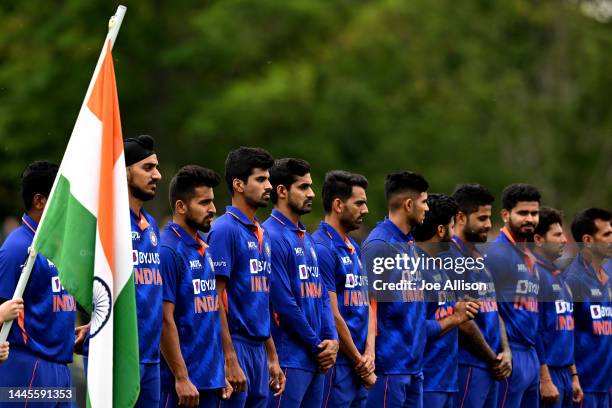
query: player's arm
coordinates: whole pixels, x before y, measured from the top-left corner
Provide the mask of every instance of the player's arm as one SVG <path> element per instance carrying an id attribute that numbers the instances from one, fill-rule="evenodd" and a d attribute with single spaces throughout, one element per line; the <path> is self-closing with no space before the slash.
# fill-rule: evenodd
<path id="1" fill-rule="evenodd" d="M 225 376 L 235 392 L 244 392 L 246 389 L 246 377 L 238 361 L 229 330 L 229 328 L 225 306 L 225 302 L 221 301 L 219 304 L 220 319 L 223 351 L 225 363 Z M 225 299 L 226 280 L 223 278 L 217 278 L 216 283 L 219 299 Z"/>
<path id="2" fill-rule="evenodd" d="M 540 385 L 540 390 L 542 401 L 547 404 L 556 404 L 559 400 L 560 396 L 559 392 L 557 388 L 554 384 L 551 377 L 548 366 L 545 364 L 540 364 L 540 376 L 541 380 Z"/>
<path id="3" fill-rule="evenodd" d="M 482 334 L 479 328 L 474 321 L 467 321 L 459 326 L 459 334 L 460 332 L 459 340 L 462 346 L 470 350 L 471 352 L 490 365 L 494 365 L 496 361 L 496 354 L 489 345 Z"/>
<path id="4" fill-rule="evenodd" d="M 0 324 L 9 321 L 16 319 L 23 310 L 24 306 L 22 298 L 16 298 L 4 301 L 0 300 Z"/>
<path id="5" fill-rule="evenodd" d="M 328 292 L 331 309 L 334 319 L 339 340 L 339 349 L 357 366 L 361 361 L 362 356 L 353 341 L 352 336 L 346 322 L 340 313 L 338 305 L 338 301 L 336 292 L 330 291 Z M 362 374 L 358 371 L 360 375 Z"/>
<path id="6" fill-rule="evenodd" d="M 452 329 L 474 318 L 478 312 L 479 308 L 479 303 L 472 301 L 460 301 L 456 303 L 453 314 L 436 321 L 436 320 L 429 321 L 435 323 L 439 326 L 439 330 L 433 332 L 432 334 L 428 328 L 428 337 L 439 337 L 444 335 Z"/>
<path id="7" fill-rule="evenodd" d="M 493 367 L 493 373 L 495 377 L 499 380 L 507 378 L 511 375 L 512 369 L 512 356 L 503 319 L 499 316 L 500 335 L 502 351 L 498 354 L 496 358 L 496 362 Z"/>
<path id="8" fill-rule="evenodd" d="M 569 368 L 570 373 L 572 380 L 572 394 L 573 404 L 577 404 L 581 403 L 584 397 L 584 394 L 580 384 L 578 373 L 575 364 L 572 364 Z"/>
<path id="9" fill-rule="evenodd" d="M 163 321 L 160 345 L 161 352 L 175 378 L 175 386 L 180 405 L 191 406 L 198 406 L 199 402 L 199 393 L 197 389 L 190 380 L 186 365 L 180 349 L 180 342 L 177 328 L 174 316 L 175 305 L 171 302 L 163 301 Z"/>
<path id="10" fill-rule="evenodd" d="M 277 352 L 271 335 L 265 342 L 269 371 L 270 375 L 269 386 L 273 391 L 275 397 L 280 395 L 284 392 L 286 380 L 285 376 L 280 367 Z"/>
<path id="11" fill-rule="evenodd" d="M 369 311 L 368 330 L 366 341 L 365 350 L 362 356 L 361 362 L 356 367 L 357 370 L 362 370 L 362 372 L 368 372 L 367 376 L 362 376 L 362 379 L 366 388 L 368 389 L 376 383 L 377 377 L 375 373 L 375 349 L 376 327 L 376 315 L 371 303 L 369 301 L 368 307 Z"/>

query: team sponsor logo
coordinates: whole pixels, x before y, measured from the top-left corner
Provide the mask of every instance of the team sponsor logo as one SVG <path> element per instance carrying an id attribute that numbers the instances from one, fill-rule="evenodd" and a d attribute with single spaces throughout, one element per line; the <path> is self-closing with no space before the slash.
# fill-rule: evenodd
<path id="1" fill-rule="evenodd" d="M 354 288 L 355 286 L 355 279 L 354 275 L 349 273 L 350 274 L 346 274 L 345 287 L 346 288 Z"/>
<path id="2" fill-rule="evenodd" d="M 310 247 L 310 251 L 313 259 L 316 261 L 317 261 L 317 257 L 316 252 L 314 248 L 315 247 Z"/>
<path id="3" fill-rule="evenodd" d="M 257 243 L 253 241 L 248 241 L 247 244 L 249 250 L 256 250 L 257 248 Z"/>
<path id="4" fill-rule="evenodd" d="M 528 280 L 518 280 L 516 288 L 516 293 L 519 294 L 523 294 L 532 293 L 537 294 L 539 291 L 539 284 L 532 282 Z"/>
<path id="5" fill-rule="evenodd" d="M 139 232 L 137 231 L 132 231 L 131 234 L 132 240 L 135 241 L 139 241 L 141 238 L 141 236 Z"/>
<path id="6" fill-rule="evenodd" d="M 301 247 L 296 247 L 298 248 L 294 248 L 295 254 L 297 256 L 303 256 L 304 254 L 303 248 Z"/>
<path id="7" fill-rule="evenodd" d="M 157 246 L 158 242 L 157 236 L 153 230 L 150 230 L 149 235 L 150 240 L 153 246 Z"/>
<path id="8" fill-rule="evenodd" d="M 555 303 L 556 313 L 559 314 L 564 314 L 573 312 L 573 304 L 570 302 L 565 301 L 561 300 L 557 300 Z"/>
<path id="9" fill-rule="evenodd" d="M 54 263 L 47 259 L 48 267 L 51 268 L 56 268 L 55 264 Z"/>
<path id="10" fill-rule="evenodd" d="M 257 274 L 258 272 L 258 260 L 256 259 L 250 259 L 249 262 L 250 273 L 253 274 Z"/>
<path id="11" fill-rule="evenodd" d="M 298 267 L 300 279 L 303 280 L 309 279 L 308 278 L 308 272 L 306 266 L 307 265 L 299 265 Z"/>
<path id="12" fill-rule="evenodd" d="M 61 290 L 65 290 L 63 286 L 61 285 L 59 277 L 56 276 L 51 278 L 51 288 L 53 293 L 59 293 L 63 291 Z"/>
<path id="13" fill-rule="evenodd" d="M 526 265 L 524 264 L 517 264 L 517 271 L 520 272 L 528 272 L 528 269 Z"/>
<path id="14" fill-rule="evenodd" d="M 602 294 L 599 288 L 592 288 L 591 291 L 591 296 L 599 297 L 603 295 Z"/>
<path id="15" fill-rule="evenodd" d="M 612 307 L 606 306 L 595 305 L 591 305 L 590 308 L 592 319 L 597 320 L 599 319 L 612 317 Z"/>
<path id="16" fill-rule="evenodd" d="M 190 269 L 195 270 L 197 270 L 202 269 L 202 265 L 199 259 L 194 259 L 196 260 L 190 260 L 189 263 Z"/>
<path id="17" fill-rule="evenodd" d="M 205 280 L 201 279 L 193 279 L 192 282 L 193 287 L 194 295 L 198 295 L 205 292 L 211 291 L 215 291 L 216 289 L 216 283 L 215 279 L 209 279 Z"/>
<path id="18" fill-rule="evenodd" d="M 223 268 L 227 266 L 227 265 L 226 261 L 222 260 L 218 260 L 213 262 L 213 265 L 215 268 L 220 267 L 220 268 L 223 267 Z"/>
<path id="19" fill-rule="evenodd" d="M 561 286 L 558 284 L 552 284 L 552 287 L 553 291 L 558 292 L 562 291 L 561 290 Z"/>
<path id="20" fill-rule="evenodd" d="M 342 256 L 344 257 L 340 257 L 341 261 L 343 265 L 352 265 L 352 261 L 350 257 L 351 256 Z"/>
<path id="21" fill-rule="evenodd" d="M 159 252 L 142 252 L 137 250 L 133 250 L 132 255 L 133 265 L 146 264 L 160 264 L 159 256 Z"/>

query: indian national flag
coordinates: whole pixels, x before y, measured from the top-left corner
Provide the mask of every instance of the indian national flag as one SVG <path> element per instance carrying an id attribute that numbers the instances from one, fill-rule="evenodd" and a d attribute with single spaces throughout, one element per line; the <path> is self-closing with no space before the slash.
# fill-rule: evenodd
<path id="1" fill-rule="evenodd" d="M 110 39 L 107 39 L 65 153 L 34 243 L 34 250 L 56 263 L 62 284 L 91 315 L 91 321 L 87 386 L 88 407 L 132 407 L 136 401 L 139 391 L 139 360 L 134 281 L 132 275 L 132 250 L 127 183 L 120 118 Z"/>

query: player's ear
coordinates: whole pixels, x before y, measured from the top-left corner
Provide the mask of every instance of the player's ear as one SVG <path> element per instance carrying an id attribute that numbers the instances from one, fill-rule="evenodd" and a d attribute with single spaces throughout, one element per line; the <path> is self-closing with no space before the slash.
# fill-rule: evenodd
<path id="1" fill-rule="evenodd" d="M 174 205 L 174 207 L 175 213 L 181 215 L 185 215 L 187 211 L 185 203 L 181 200 L 177 200 Z"/>
<path id="2" fill-rule="evenodd" d="M 506 209 L 502 209 L 500 213 L 501 215 L 501 217 L 504 223 L 508 223 L 510 220 L 510 212 Z"/>
<path id="3" fill-rule="evenodd" d="M 437 227 L 437 231 L 436 231 L 438 238 L 442 239 L 445 237 L 446 233 L 446 229 L 444 225 L 438 225 Z"/>
<path id="4" fill-rule="evenodd" d="M 47 200 L 47 197 L 42 194 L 38 193 L 34 195 L 32 203 L 33 204 L 32 206 L 35 210 L 42 211 L 44 210 Z"/>
<path id="5" fill-rule="evenodd" d="M 340 198 L 335 198 L 332 202 L 332 211 L 338 214 L 340 214 L 342 213 L 344 208 L 344 204 Z"/>
<path id="6" fill-rule="evenodd" d="M 463 225 L 467 223 L 467 218 L 466 214 L 461 211 L 460 211 L 456 214 L 455 219 L 455 223 L 456 225 L 459 224 Z"/>
<path id="7" fill-rule="evenodd" d="M 414 206 L 414 201 L 411 197 L 407 197 L 404 199 L 403 206 L 404 210 L 408 213 L 412 213 Z"/>
<path id="8" fill-rule="evenodd" d="M 582 241 L 586 247 L 590 248 L 593 245 L 594 241 L 594 237 L 588 234 L 584 234 L 582 237 Z"/>
<path id="9" fill-rule="evenodd" d="M 288 195 L 288 190 L 285 185 L 279 184 L 276 188 L 276 193 L 278 198 L 281 199 L 286 199 Z"/>
<path id="10" fill-rule="evenodd" d="M 534 234 L 533 238 L 536 246 L 541 248 L 544 244 L 544 237 L 538 234 Z"/>
<path id="11" fill-rule="evenodd" d="M 244 187 L 246 183 L 243 181 L 237 178 L 234 178 L 232 182 L 232 186 L 234 191 L 240 193 L 244 193 L 245 189 Z"/>

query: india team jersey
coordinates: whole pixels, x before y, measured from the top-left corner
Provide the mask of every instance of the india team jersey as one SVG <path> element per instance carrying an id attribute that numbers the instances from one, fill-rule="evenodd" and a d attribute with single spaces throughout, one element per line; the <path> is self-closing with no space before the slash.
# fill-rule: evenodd
<path id="1" fill-rule="evenodd" d="M 175 304 L 174 317 L 178 333 L 181 353 L 186 364 L 190 380 L 198 390 L 203 390 L 223 388 L 225 384 L 224 375 L 224 361 L 221 338 L 219 307 L 213 263 L 206 245 L 199 233 L 196 239 L 175 223 L 169 223 L 164 229 L 161 235 L 161 270 L 163 281 L 163 301 Z M 175 391 L 175 379 L 164 359 L 161 361 L 161 381 L 163 390 Z"/>
<path id="2" fill-rule="evenodd" d="M 228 206 L 225 214 L 218 218 L 213 225 L 208 237 L 208 244 L 217 277 L 221 277 L 227 280 L 226 289 L 227 302 L 225 306 L 228 320 L 229 330 L 232 336 L 240 336 L 252 341 L 263 342 L 270 337 L 270 303 L 269 296 L 271 248 L 267 232 L 261 227 L 257 221 L 253 222 L 236 207 Z"/>
<path id="3" fill-rule="evenodd" d="M 296 225 L 279 211 L 275 209 L 267 220 L 263 223 L 263 227 L 268 231 L 272 248 L 272 279 L 270 296 L 274 319 L 272 326 L 272 334 L 279 358 L 280 365 L 284 368 L 297 368 L 313 372 L 317 371 L 316 357 L 321 350 L 317 346 L 324 340 L 337 338 L 329 301 L 329 296 L 319 272 L 318 259 L 313 239 L 302 224 Z"/>
<path id="4" fill-rule="evenodd" d="M 551 262 L 535 255 L 536 263 L 535 267 L 538 269 L 540 278 L 540 294 L 538 334 L 536 344 L 536 349 L 541 364 L 559 368 L 574 365 L 574 324 L 573 311 L 574 305 L 571 290 L 561 275 L 561 271 Z"/>
<path id="5" fill-rule="evenodd" d="M 38 255 L 23 294 L 24 310 L 13 323 L 8 338 L 11 348 L 23 348 L 34 354 L 47 360 L 59 363 L 68 363 L 72 362 L 76 308 L 75 300 L 61 285 L 55 265 L 41 255 Z M 22 217 L 22 225 L 8 236 L 0 249 L 0 299 L 11 299 L 18 281 L 38 224 L 25 213 Z"/>
<path id="6" fill-rule="evenodd" d="M 458 270 L 453 271 L 449 271 L 449 278 L 456 280 L 463 280 L 469 283 L 483 283 L 487 285 L 485 290 L 462 292 L 455 293 L 459 298 L 466 295 L 479 300 L 481 305 L 479 311 L 474 320 L 487 343 L 496 354 L 501 350 L 501 344 L 499 318 L 496 294 L 492 276 L 485 264 L 483 268 L 474 267 L 468 268 L 460 274 Z M 470 249 L 458 236 L 454 236 L 447 256 L 467 259 L 469 258 L 478 259 L 483 257 L 476 249 Z M 459 363 L 463 365 L 473 366 L 483 368 L 488 368 L 487 363 L 474 354 L 467 348 L 459 345 Z"/>
<path id="7" fill-rule="evenodd" d="M 133 267 L 135 288 L 139 341 L 140 363 L 159 363 L 159 351 L 162 326 L 162 286 L 163 282 L 160 270 L 159 239 L 159 231 L 156 221 L 141 208 L 139 215 L 130 209 L 131 221 L 133 260 Z"/>
<path id="8" fill-rule="evenodd" d="M 534 267 L 535 262 L 532 254 L 515 242 L 509 232 L 504 227 L 498 236 L 487 248 L 485 262 L 493 277 L 501 316 L 505 324 L 508 340 L 511 346 L 535 347 L 538 324 L 538 299 L 540 279 L 538 269 Z"/>
<path id="9" fill-rule="evenodd" d="M 327 290 L 336 293 L 338 300 L 338 308 L 341 315 L 347 325 L 354 344 L 360 353 L 364 353 L 367 338 L 369 314 L 368 283 L 367 276 L 363 267 L 359 246 L 348 235 L 346 242 L 335 229 L 325 222 L 321 222 L 318 229 L 314 232 L 312 236 L 316 244 L 320 272 Z M 339 351 L 336 364 L 349 365 L 353 364 L 345 354 Z"/>
<path id="10" fill-rule="evenodd" d="M 582 387 L 585 392 L 608 392 L 612 384 L 612 324 L 612 288 L 610 280 L 610 271 L 603 270 L 595 271 L 592 265 L 585 260 L 580 253 L 567 268 L 564 273 L 574 297 L 575 342 L 574 351 L 575 362 Z"/>
<path id="11" fill-rule="evenodd" d="M 422 372 L 423 364 L 423 354 L 427 340 L 426 317 L 426 310 L 422 290 L 406 288 L 392 293 L 373 293 L 378 297 L 392 297 L 386 301 L 378 300 L 374 302 L 376 310 L 376 370 L 377 374 L 418 374 Z M 363 245 L 363 256 L 371 288 L 375 291 L 379 283 L 374 281 L 384 276 L 383 280 L 396 283 L 401 281 L 420 282 L 421 278 L 420 271 L 416 270 L 412 271 L 397 268 L 393 268 L 385 275 L 378 275 L 372 266 L 378 263 L 377 258 L 406 254 L 410 258 L 416 257 L 412 236 L 405 234 L 387 218 L 373 229 Z"/>
<path id="12" fill-rule="evenodd" d="M 425 292 L 427 324 L 437 326 L 437 333 L 435 329 L 428 337 L 424 355 L 423 372 L 424 377 L 423 390 L 433 392 L 458 392 L 458 328 L 453 328 L 440 337 L 439 332 L 439 321 L 453 314 L 456 301 L 456 294 L 451 290 L 442 290 L 429 290 Z M 442 268 L 423 268 L 423 279 L 429 283 L 439 283 L 443 289 L 445 283 L 449 280 L 448 276 Z M 423 257 L 429 256 L 422 250 L 418 249 L 419 255 Z M 449 256 L 441 252 L 437 257 L 442 258 Z M 433 331 L 428 328 L 429 333 Z"/>

